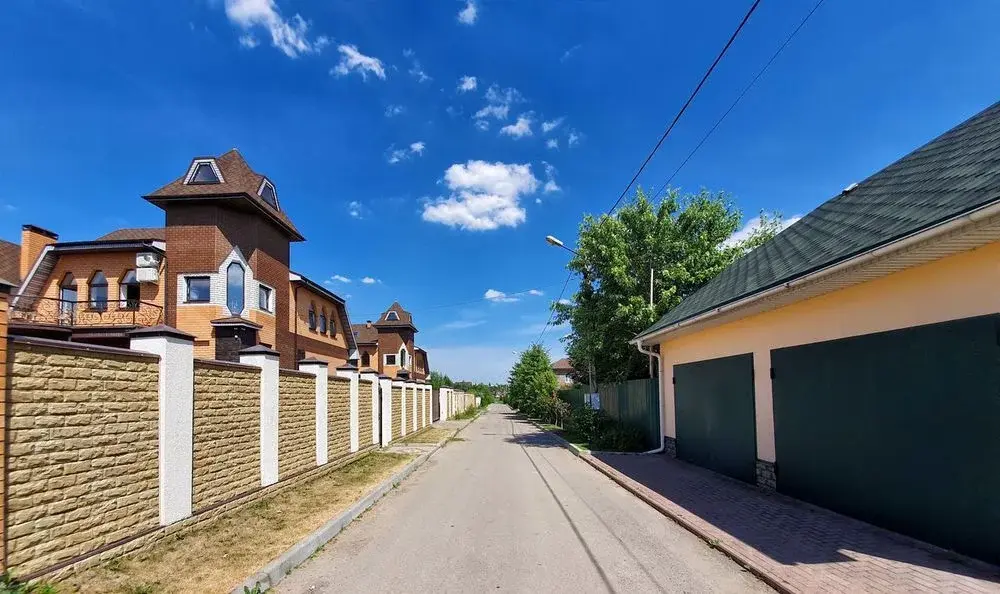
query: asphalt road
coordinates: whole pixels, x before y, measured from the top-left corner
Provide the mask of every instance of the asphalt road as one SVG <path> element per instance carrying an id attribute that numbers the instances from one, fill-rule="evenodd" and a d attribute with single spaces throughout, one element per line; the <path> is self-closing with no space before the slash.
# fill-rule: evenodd
<path id="1" fill-rule="evenodd" d="M 450 442 L 397 488 L 306 563 L 294 571 L 276 588 L 279 593 L 343 592 L 418 592 L 422 593 L 517 592 L 545 593 L 556 592 L 766 592 L 769 588 L 741 568 L 571 454 L 529 424 L 515 420 L 504 405 L 492 405 L 491 410 L 461 432 L 462 441 Z"/>

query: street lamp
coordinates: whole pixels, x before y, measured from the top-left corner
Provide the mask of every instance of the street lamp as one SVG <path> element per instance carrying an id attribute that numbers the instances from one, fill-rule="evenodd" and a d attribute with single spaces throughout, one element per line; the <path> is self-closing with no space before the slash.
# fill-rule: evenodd
<path id="1" fill-rule="evenodd" d="M 577 251 L 565 246 L 565 244 L 559 239 L 551 235 L 547 235 L 545 238 L 546 242 L 552 246 L 561 248 L 571 252 L 576 255 L 579 255 Z"/>

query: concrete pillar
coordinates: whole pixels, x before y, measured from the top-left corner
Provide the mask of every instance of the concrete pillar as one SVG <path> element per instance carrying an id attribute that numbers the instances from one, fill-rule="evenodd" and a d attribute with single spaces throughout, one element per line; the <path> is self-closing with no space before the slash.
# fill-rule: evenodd
<path id="1" fill-rule="evenodd" d="M 418 422 L 419 409 L 418 408 L 417 384 L 413 382 L 406 382 L 406 384 L 411 404 L 412 413 L 409 418 L 410 420 L 411 430 L 415 432 L 419 429 Z"/>
<path id="2" fill-rule="evenodd" d="M 130 349 L 158 355 L 159 359 L 158 402 L 159 427 L 158 461 L 159 467 L 159 523 L 165 526 L 191 516 L 193 497 L 193 425 L 194 403 L 194 337 L 165 325 L 135 330 L 130 335 Z"/>
<path id="3" fill-rule="evenodd" d="M 381 430 L 381 447 L 386 447 L 392 441 L 392 393 L 391 380 L 388 376 L 380 375 L 378 380 L 381 404 L 381 409 L 380 420 L 382 425 Z"/>
<path id="4" fill-rule="evenodd" d="M 328 463 L 328 362 L 316 359 L 305 359 L 298 362 L 298 369 L 311 374 L 315 376 L 315 427 L 316 465 L 320 466 Z"/>
<path id="5" fill-rule="evenodd" d="M 345 365 L 337 368 L 336 372 L 338 377 L 348 378 L 350 381 L 350 397 L 349 401 L 350 413 L 349 419 L 350 437 L 350 452 L 357 452 L 359 448 L 359 374 L 356 367 L 352 365 Z"/>
<path id="6" fill-rule="evenodd" d="M 360 406 L 368 406 L 371 411 L 371 439 L 370 443 L 375 445 L 379 444 L 379 423 L 380 411 L 378 405 L 378 374 L 373 372 L 362 372 L 359 374 L 361 379 L 369 383 L 362 383 L 359 394 L 361 398 Z M 364 438 L 368 429 L 364 427 L 360 427 L 361 437 Z M 367 398 L 368 402 L 364 402 Z"/>
<path id="7" fill-rule="evenodd" d="M 278 482 L 278 425 L 279 403 L 279 353 L 269 348 L 259 345 L 240 350 L 240 363 L 261 368 L 260 397 L 260 452 L 261 486 L 267 486 Z"/>

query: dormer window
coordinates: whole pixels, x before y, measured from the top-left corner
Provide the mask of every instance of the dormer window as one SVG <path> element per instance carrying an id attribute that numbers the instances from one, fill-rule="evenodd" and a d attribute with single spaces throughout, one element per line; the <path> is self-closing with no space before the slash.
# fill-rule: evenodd
<path id="1" fill-rule="evenodd" d="M 202 159 L 194 161 L 185 181 L 186 184 L 218 184 L 224 182 L 221 173 L 213 159 Z"/>
<path id="2" fill-rule="evenodd" d="M 278 205 L 275 188 L 269 181 L 265 179 L 262 184 L 258 192 L 261 198 L 271 206 L 277 210 L 278 209 Z"/>
<path id="3" fill-rule="evenodd" d="M 394 311 L 389 311 L 386 315 L 386 321 L 399 321 L 399 317 L 397 313 Z"/>

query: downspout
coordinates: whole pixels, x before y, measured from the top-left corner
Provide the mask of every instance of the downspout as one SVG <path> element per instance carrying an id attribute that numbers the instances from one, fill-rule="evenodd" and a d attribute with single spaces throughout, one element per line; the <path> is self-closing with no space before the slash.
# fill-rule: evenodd
<path id="1" fill-rule="evenodd" d="M 663 453 L 665 449 L 664 422 L 664 418 L 663 395 L 659 385 L 657 385 L 657 402 L 659 422 L 658 431 L 660 435 L 660 445 L 658 448 L 641 453 L 643 454 L 656 454 Z M 657 378 L 658 382 L 662 381 L 662 362 L 660 354 L 652 350 L 644 350 L 640 340 L 636 340 L 632 342 L 640 352 L 651 357 L 655 357 L 657 361 L 657 369 L 661 371 Z"/>
<path id="2" fill-rule="evenodd" d="M 294 326 L 293 349 L 293 360 L 297 366 L 298 354 L 298 350 L 297 346 L 298 342 L 298 326 L 297 303 L 298 303 L 297 296 L 300 287 L 297 283 L 293 291 L 293 301 L 292 308 L 293 316 L 295 321 Z"/>

